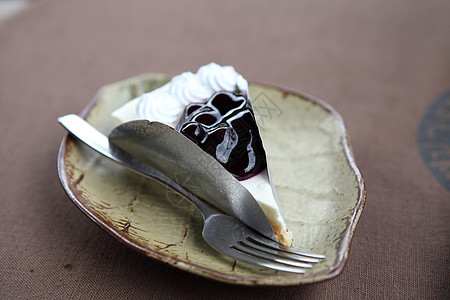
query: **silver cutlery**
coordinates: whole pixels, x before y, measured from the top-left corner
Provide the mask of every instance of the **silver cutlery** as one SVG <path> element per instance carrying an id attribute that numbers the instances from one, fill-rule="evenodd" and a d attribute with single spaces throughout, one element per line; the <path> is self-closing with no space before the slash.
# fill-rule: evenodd
<path id="1" fill-rule="evenodd" d="M 257 203 L 251 195 L 234 177 L 221 167 L 216 167 L 218 163 L 211 157 L 200 149 L 191 148 L 191 145 L 197 147 L 183 136 L 169 127 L 160 123 L 141 120 L 127 123 L 114 129 L 109 138 L 100 132 L 80 117 L 72 114 L 58 118 L 59 123 L 81 141 L 104 156 L 125 167 L 141 175 L 161 182 L 193 203 L 202 213 L 204 220 L 202 236 L 209 245 L 220 252 L 238 260 L 277 270 L 298 273 L 305 273 L 316 264 L 323 260 L 325 256 L 301 251 L 291 247 L 287 247 L 276 242 L 275 236 L 268 220 Z M 194 180 L 187 185 L 183 186 L 171 179 L 181 169 L 185 169 L 185 180 L 180 181 Z M 187 190 L 192 184 L 209 185 L 209 188 L 195 189 L 194 194 Z M 200 201 L 199 198 L 212 204 L 230 215 L 225 214 Z M 210 180 L 217 180 L 221 187 L 216 190 L 210 188 L 211 184 L 217 185 Z M 201 158 L 201 167 L 198 160 L 192 160 L 192 151 Z M 141 134 L 144 138 L 142 143 L 135 139 Z M 189 172 L 193 172 L 196 176 L 187 176 Z M 125 144 L 126 151 L 122 148 Z"/>

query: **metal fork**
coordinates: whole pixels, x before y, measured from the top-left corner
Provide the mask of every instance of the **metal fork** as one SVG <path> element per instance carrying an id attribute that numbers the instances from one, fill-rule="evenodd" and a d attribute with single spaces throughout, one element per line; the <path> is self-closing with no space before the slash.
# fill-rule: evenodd
<path id="1" fill-rule="evenodd" d="M 59 123 L 81 141 L 104 156 L 125 167 L 143 176 L 158 180 L 171 188 L 185 198 L 192 202 L 201 211 L 204 221 L 202 235 L 205 241 L 216 250 L 238 260 L 281 271 L 300 273 L 305 273 L 317 263 L 323 260 L 326 256 L 307 253 L 291 247 L 287 247 L 264 236 L 251 228 L 236 218 L 222 213 L 204 203 L 162 173 L 125 152 L 118 153 L 119 149 L 111 150 L 107 137 L 98 131 L 83 119 L 76 115 L 68 115 L 58 118 Z"/>
<path id="2" fill-rule="evenodd" d="M 200 202 L 200 203 L 193 202 L 202 213 L 204 220 L 204 227 L 202 233 L 203 238 L 207 241 L 210 246 L 221 252 L 238 260 L 277 270 L 296 273 L 305 273 L 317 263 L 323 260 L 326 256 L 307 253 L 291 247 L 287 247 L 265 237 L 232 216 L 222 214 Z"/>

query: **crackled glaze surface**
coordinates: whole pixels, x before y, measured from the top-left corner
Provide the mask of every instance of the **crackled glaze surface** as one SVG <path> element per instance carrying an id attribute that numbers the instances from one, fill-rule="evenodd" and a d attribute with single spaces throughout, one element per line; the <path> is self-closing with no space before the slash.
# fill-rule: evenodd
<path id="1" fill-rule="evenodd" d="M 364 182 L 353 160 L 342 120 L 327 104 L 311 97 L 260 84 L 250 84 L 250 93 L 266 151 L 272 175 L 287 224 L 294 237 L 294 246 L 326 255 L 326 260 L 314 267 L 309 273 L 300 275 L 270 270 L 235 261 L 218 253 L 207 245 L 201 237 L 202 219 L 200 214 L 195 208 L 160 184 L 141 177 L 116 165 L 70 137 L 66 136 L 62 142 L 58 160 L 59 174 L 64 187 L 74 203 L 94 221 L 127 245 L 147 255 L 182 269 L 207 277 L 231 283 L 251 285 L 289 285 L 321 281 L 339 275 L 346 261 L 353 232 L 363 208 L 365 197 Z M 115 127 L 110 113 L 131 99 L 166 83 L 169 78 L 156 74 L 146 74 L 103 87 L 83 113 L 87 120 L 106 135 Z"/>

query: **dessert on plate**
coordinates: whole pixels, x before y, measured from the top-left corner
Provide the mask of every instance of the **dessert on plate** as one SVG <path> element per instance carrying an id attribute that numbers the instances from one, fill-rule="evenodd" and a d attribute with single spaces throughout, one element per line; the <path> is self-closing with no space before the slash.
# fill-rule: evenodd
<path id="1" fill-rule="evenodd" d="M 273 228 L 279 242 L 289 246 L 292 242 L 292 236 L 286 226 L 274 187 L 270 179 L 270 175 L 265 153 L 252 107 L 247 82 L 242 75 L 238 74 L 232 66 L 221 66 L 213 62 L 198 69 L 197 73 L 185 72 L 177 76 L 173 77 L 171 81 L 159 88 L 131 100 L 111 114 L 118 124 L 140 119 L 164 123 L 177 130 L 206 152 L 212 156 L 250 192 L 263 210 Z"/>

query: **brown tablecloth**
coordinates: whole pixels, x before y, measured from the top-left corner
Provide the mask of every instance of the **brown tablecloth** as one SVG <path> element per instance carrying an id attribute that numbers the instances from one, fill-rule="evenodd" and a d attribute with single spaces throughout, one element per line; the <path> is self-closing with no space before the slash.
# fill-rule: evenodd
<path id="1" fill-rule="evenodd" d="M 235 298 L 246 297 L 274 299 L 304 298 L 308 299 L 417 298 L 443 299 L 449 297 L 449 211 L 450 205 L 448 132 L 450 75 L 450 1 L 355 1 L 220 1 L 193 0 L 180 3 L 169 1 L 121 1 L 56 0 L 41 2 L 0 26 L 0 298 L 60 299 L 69 298 Z M 202 278 L 152 260 L 127 248 L 95 225 L 74 206 L 61 187 L 56 173 L 56 158 L 60 141 L 65 132 L 55 121 L 58 116 L 81 111 L 102 85 L 146 72 L 176 74 L 188 70 L 193 71 L 210 61 L 232 65 L 249 80 L 257 80 L 304 91 L 323 99 L 335 107 L 346 120 L 357 162 L 366 180 L 368 194 L 366 206 L 355 234 L 347 266 L 340 276 L 330 281 L 305 286 L 252 288 L 234 286 Z M 436 139 L 431 142 L 418 138 L 422 136 Z M 430 106 L 437 98 L 440 106 Z M 420 125 L 425 115 L 428 123 Z M 441 125 L 432 127 L 433 120 Z"/>

